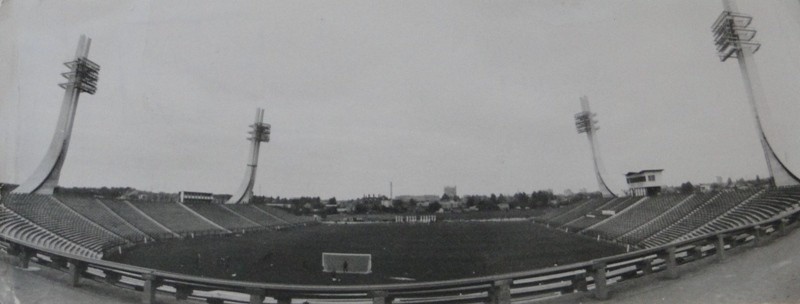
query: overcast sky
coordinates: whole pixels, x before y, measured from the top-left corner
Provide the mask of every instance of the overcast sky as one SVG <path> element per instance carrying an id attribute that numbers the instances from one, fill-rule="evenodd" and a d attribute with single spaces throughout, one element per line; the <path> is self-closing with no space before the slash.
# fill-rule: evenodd
<path id="1" fill-rule="evenodd" d="M 50 143 L 63 94 L 58 84 L 82 32 L 93 38 L 89 57 L 102 66 L 97 95 L 81 95 L 69 153 L 60 179 L 63 186 L 130 186 L 144 190 L 234 192 L 244 174 L 248 145 L 245 139 L 257 107 L 266 108 L 265 120 L 272 125 L 272 140 L 262 146 L 255 192 L 263 195 L 353 198 L 366 194 L 388 194 L 391 180 L 396 194 L 441 194 L 443 186 L 456 185 L 460 194 L 509 193 L 542 189 L 596 189 L 587 139 L 575 131 L 573 115 L 580 110 L 579 96 L 587 95 L 601 127 L 598 136 L 610 186 L 617 191 L 625 187 L 624 172 L 662 167 L 667 184 L 712 182 L 717 176 L 737 178 L 768 175 L 736 61 L 720 62 L 715 53 L 710 27 L 723 8 L 720 1 L 312 1 L 84 1 L 80 2 L 4 0 L 0 14 L 0 182 L 21 182 L 34 170 Z M 754 16 L 753 25 L 763 46 L 756 56 L 767 99 L 766 127 L 774 148 L 793 171 L 800 172 L 800 101 L 800 4 L 796 1 L 740 1 L 739 9 Z"/>

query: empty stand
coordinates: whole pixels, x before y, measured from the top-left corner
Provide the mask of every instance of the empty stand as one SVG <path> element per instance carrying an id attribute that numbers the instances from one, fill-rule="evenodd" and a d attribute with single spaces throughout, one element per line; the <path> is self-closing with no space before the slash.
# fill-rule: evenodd
<path id="1" fill-rule="evenodd" d="M 557 209 L 551 210 L 541 216 L 536 218 L 540 220 L 548 221 L 553 218 L 557 217 L 569 211 L 582 205 L 591 199 L 587 198 L 576 201 L 567 203 L 566 205 L 558 205 Z"/>
<path id="2" fill-rule="evenodd" d="M 660 195 L 662 196 L 651 197 L 639 204 L 624 212 L 619 214 L 605 222 L 590 230 L 590 234 L 598 234 L 607 239 L 615 239 L 620 236 L 650 221 L 667 210 L 686 199 L 690 195 Z"/>
<path id="3" fill-rule="evenodd" d="M 738 191 L 732 191 L 724 192 L 702 204 L 696 209 L 664 229 L 659 231 L 648 238 L 640 242 L 639 246 L 652 247 L 668 243 L 685 235 L 716 218 L 745 200 L 757 194 L 759 190 L 740 190 Z"/>
<path id="4" fill-rule="evenodd" d="M 592 210 L 588 210 L 585 215 L 562 226 L 568 228 L 572 231 L 581 231 L 601 223 L 614 217 L 618 213 L 632 205 L 644 197 L 630 196 L 632 197 L 620 197 L 612 199 Z"/>
<path id="5" fill-rule="evenodd" d="M 797 210 L 800 206 L 800 188 L 794 187 L 774 189 L 768 191 L 759 197 L 747 200 L 729 210 L 715 219 L 710 221 L 704 225 L 681 238 L 682 239 L 690 237 L 703 235 L 737 227 L 755 223 L 770 219 L 780 214 Z"/>
<path id="6" fill-rule="evenodd" d="M 593 198 L 580 205 L 565 212 L 557 216 L 551 218 L 548 222 L 558 225 L 563 225 L 578 219 L 583 216 L 595 209 L 613 201 L 619 198 Z"/>
<path id="7" fill-rule="evenodd" d="M 137 241 L 147 237 L 147 235 L 114 213 L 106 207 L 97 199 L 83 196 L 63 195 L 58 195 L 57 199 L 73 210 L 77 212 L 97 224 L 122 237 L 132 241 Z"/>
<path id="8" fill-rule="evenodd" d="M 622 199 L 618 199 L 616 203 L 612 205 L 607 206 L 600 209 L 600 211 L 613 211 L 614 213 L 618 213 L 632 205 L 644 197 L 638 196 L 630 196 L 632 197 L 627 197 Z"/>
<path id="9" fill-rule="evenodd" d="M 224 206 L 234 211 L 238 214 L 247 218 L 261 225 L 266 227 L 286 223 L 275 216 L 269 214 L 265 211 L 250 204 L 233 204 Z"/>
<path id="10" fill-rule="evenodd" d="M 610 217 L 609 216 L 597 215 L 593 214 L 589 214 L 581 217 L 566 224 L 561 227 L 568 227 L 570 231 L 579 231 L 596 224 Z"/>
<path id="11" fill-rule="evenodd" d="M 630 244 L 636 244 L 671 225 L 687 215 L 705 202 L 719 194 L 717 193 L 702 193 L 698 194 L 694 194 L 648 222 L 635 229 L 628 232 L 617 238 L 618 241 Z"/>
<path id="12" fill-rule="evenodd" d="M 219 232 L 224 232 L 211 224 L 193 214 L 178 204 L 173 202 L 143 201 L 131 201 L 132 205 L 143 212 L 148 216 L 175 233 L 182 234 L 194 232 L 219 230 Z"/>
<path id="13" fill-rule="evenodd" d="M 2 205 L 0 205 L 0 233 L 5 238 L 11 240 L 19 240 L 35 244 L 42 247 L 58 250 L 76 255 L 84 256 L 92 258 L 99 258 L 102 256 L 100 252 L 95 251 L 79 245 L 55 234 L 41 227 L 19 215 Z"/>
<path id="14" fill-rule="evenodd" d="M 101 252 L 111 244 L 119 244 L 125 241 L 121 237 L 109 232 L 98 225 L 88 221 L 63 205 L 55 200 L 52 196 L 25 194 L 11 194 L 11 199 L 3 201 L 9 209 L 19 215 L 29 220 L 37 225 L 70 241 L 85 247 L 94 251 Z"/>
<path id="15" fill-rule="evenodd" d="M 177 236 L 166 227 L 155 221 L 138 209 L 137 209 L 127 201 L 122 200 L 100 199 L 99 201 L 119 216 L 138 229 L 153 238 L 158 239 L 169 238 Z"/>
<path id="16" fill-rule="evenodd" d="M 259 227 L 260 225 L 230 210 L 219 204 L 203 202 L 197 202 L 195 203 L 184 203 L 184 205 L 190 208 L 204 217 L 229 230 L 235 230 L 248 228 Z"/>
<path id="17" fill-rule="evenodd" d="M 274 217 L 280 221 L 287 224 L 291 224 L 307 222 L 311 220 L 311 219 L 307 217 L 297 216 L 290 213 L 279 208 L 267 206 L 266 205 L 254 204 L 255 207 L 266 212 L 269 215 Z"/>

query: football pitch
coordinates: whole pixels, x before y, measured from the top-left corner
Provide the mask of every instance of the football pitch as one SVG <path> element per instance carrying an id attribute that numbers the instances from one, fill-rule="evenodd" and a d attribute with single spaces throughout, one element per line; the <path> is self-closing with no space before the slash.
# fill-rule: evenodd
<path id="1" fill-rule="evenodd" d="M 267 231 L 247 234 L 240 236 L 203 238 L 144 244 L 127 250 L 121 255 L 110 255 L 105 259 L 146 267 L 201 276 L 259 282 L 309 284 L 367 284 L 441 280 L 463 278 L 528 270 L 577 262 L 624 252 L 622 247 L 539 226 L 527 221 L 515 222 L 479 222 L 461 223 L 318 225 L 282 231 Z M 365 274 L 323 272 L 322 252 L 371 254 L 371 273 Z"/>

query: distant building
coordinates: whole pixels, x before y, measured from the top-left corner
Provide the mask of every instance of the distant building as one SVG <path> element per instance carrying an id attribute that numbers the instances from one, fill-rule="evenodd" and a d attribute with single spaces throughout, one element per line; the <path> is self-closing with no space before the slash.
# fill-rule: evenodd
<path id="1" fill-rule="evenodd" d="M 439 201 L 440 197 L 436 195 L 399 195 L 394 198 L 396 199 L 404 202 L 408 202 L 412 200 L 412 199 L 418 203 L 428 203 L 432 202 Z"/>
<path id="2" fill-rule="evenodd" d="M 714 186 L 714 184 L 703 183 L 701 184 L 695 185 L 695 188 L 699 190 L 699 191 L 703 193 L 707 193 L 713 190 Z"/>
<path id="3" fill-rule="evenodd" d="M 457 196 L 457 191 L 456 186 L 445 186 L 444 189 L 444 195 L 445 195 L 451 199 L 455 199 Z"/>
<path id="4" fill-rule="evenodd" d="M 440 210 L 444 210 L 448 211 L 456 209 L 459 209 L 463 207 L 463 205 L 461 202 L 450 200 L 446 201 L 444 201 L 440 202 L 441 208 Z"/>
<path id="5" fill-rule="evenodd" d="M 661 192 L 663 185 L 662 175 L 663 169 L 654 169 L 650 170 L 643 170 L 639 172 L 630 172 L 625 175 L 630 191 L 631 196 L 652 196 Z"/>

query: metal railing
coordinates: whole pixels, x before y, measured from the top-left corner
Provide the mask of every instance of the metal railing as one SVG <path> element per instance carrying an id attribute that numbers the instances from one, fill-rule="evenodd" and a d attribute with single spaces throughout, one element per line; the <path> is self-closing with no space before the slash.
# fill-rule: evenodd
<path id="1" fill-rule="evenodd" d="M 790 227 L 796 226 L 800 210 L 763 221 L 657 247 L 566 265 L 541 269 L 471 278 L 428 282 L 389 284 L 337 286 L 283 284 L 248 282 L 200 277 L 140 267 L 68 254 L 39 246 L 21 240 L 4 237 L 8 245 L 8 253 L 19 257 L 24 268 L 33 257 L 40 264 L 69 272 L 72 284 L 77 286 L 81 278 L 103 281 L 114 285 L 130 287 L 143 291 L 143 303 L 153 303 L 157 291 L 173 294 L 177 299 L 202 299 L 211 303 L 221 301 L 251 303 L 262 303 L 266 297 L 274 298 L 278 303 L 291 303 L 291 299 L 340 302 L 390 303 L 395 300 L 404 302 L 425 303 L 504 303 L 590 291 L 598 299 L 609 298 L 609 285 L 631 280 L 656 273 L 661 273 L 670 278 L 678 278 L 678 266 L 709 258 L 724 259 L 727 250 L 751 244 L 759 245 L 767 235 L 785 235 Z"/>

